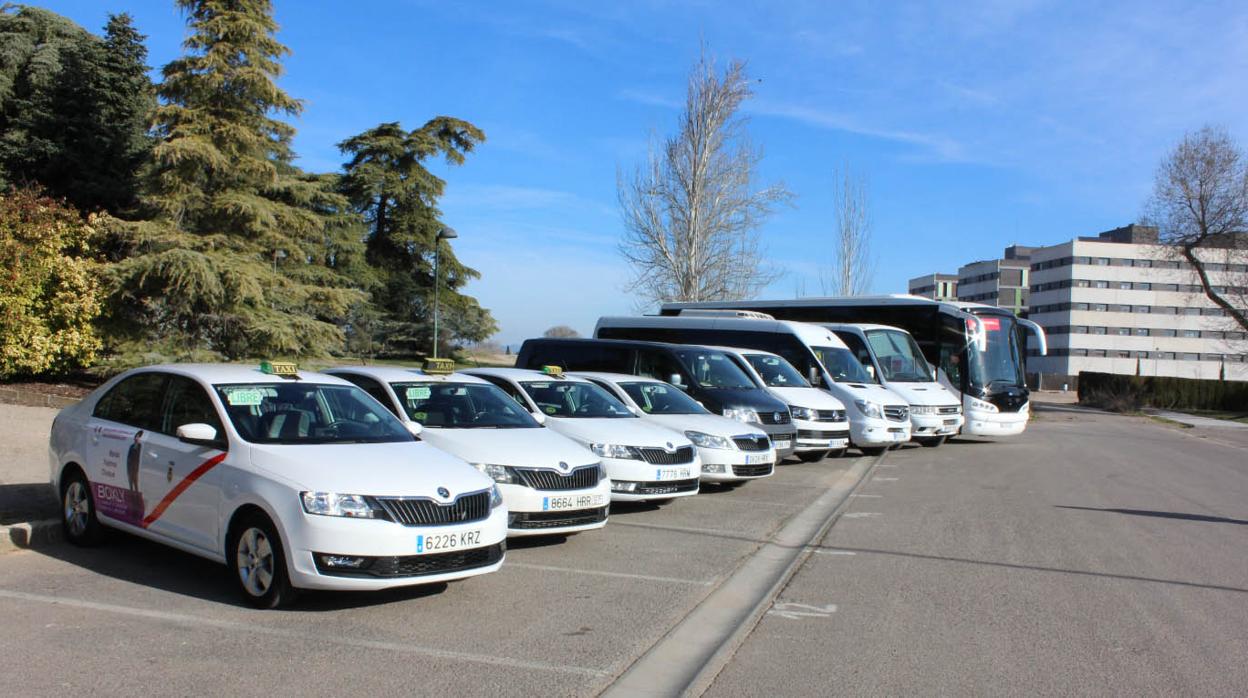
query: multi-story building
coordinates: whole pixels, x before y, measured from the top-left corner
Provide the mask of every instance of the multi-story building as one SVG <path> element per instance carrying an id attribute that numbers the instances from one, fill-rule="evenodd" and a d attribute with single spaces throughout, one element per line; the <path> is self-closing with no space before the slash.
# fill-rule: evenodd
<path id="1" fill-rule="evenodd" d="M 1130 225 L 1100 234 L 1030 251 L 1030 318 L 1044 327 L 1048 338 L 1048 355 L 1027 357 L 1028 373 L 1073 377 L 1082 371 L 1248 381 L 1248 338 L 1229 316 L 1206 297 L 1194 270 L 1168 247 L 1160 244 L 1156 228 Z M 1248 251 L 1203 248 L 1200 253 L 1215 288 L 1242 288 L 1248 284 Z"/>
<path id="2" fill-rule="evenodd" d="M 1017 314 L 1024 314 L 1028 308 L 1030 255 L 1034 248 L 1017 245 L 1013 245 L 1005 249 L 1003 258 L 977 261 L 961 266 L 958 271 L 957 300 L 982 303 L 1009 309 Z"/>
<path id="3" fill-rule="evenodd" d="M 958 276 L 954 274 L 935 273 L 909 279 L 908 288 L 911 295 L 921 296 L 941 301 L 957 300 L 958 294 Z"/>

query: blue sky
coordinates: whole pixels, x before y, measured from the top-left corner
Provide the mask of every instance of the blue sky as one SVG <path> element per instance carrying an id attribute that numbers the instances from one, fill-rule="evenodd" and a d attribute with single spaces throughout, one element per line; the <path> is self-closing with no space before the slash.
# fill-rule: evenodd
<path id="1" fill-rule="evenodd" d="M 722 61 L 743 58 L 759 83 L 747 108 L 751 138 L 764 149 L 762 181 L 783 181 L 798 198 L 761 229 L 765 245 L 787 274 L 766 292 L 772 298 L 819 291 L 819 265 L 830 263 L 833 171 L 844 164 L 869 178 L 876 263 L 873 292 L 904 292 L 907 278 L 998 255 L 1008 244 L 1050 244 L 1133 222 L 1148 194 L 1157 162 L 1185 131 L 1216 122 L 1248 141 L 1248 4 L 1241 2 L 931 2 L 442 2 L 277 0 L 278 38 L 292 49 L 281 85 L 306 103 L 295 145 L 305 169 L 336 170 L 342 162 L 334 144 L 379 122 L 396 120 L 411 128 L 438 114 L 464 118 L 485 129 L 488 140 L 462 167 L 436 169 L 448 182 L 444 220 L 458 230 L 457 255 L 484 276 L 468 288 L 500 321 L 499 341 L 514 344 L 557 323 L 588 333 L 599 315 L 635 311 L 617 249 L 616 172 L 642 161 L 649 137 L 673 130 L 688 74 L 702 43 Z M 156 68 L 180 53 L 186 25 L 170 0 L 81 0 L 39 3 L 99 32 L 109 12 L 129 11 L 148 38 L 151 63 Z"/>

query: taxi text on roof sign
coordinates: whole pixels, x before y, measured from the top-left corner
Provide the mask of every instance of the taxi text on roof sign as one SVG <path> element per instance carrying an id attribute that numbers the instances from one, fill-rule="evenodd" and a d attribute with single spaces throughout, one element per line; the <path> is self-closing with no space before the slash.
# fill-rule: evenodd
<path id="1" fill-rule="evenodd" d="M 555 378 L 563 378 L 563 370 L 561 367 L 552 365 L 547 365 L 542 367 L 541 371 L 545 374 Z"/>
<path id="2" fill-rule="evenodd" d="M 297 364 L 292 362 L 275 362 L 263 361 L 260 366 L 261 372 L 272 375 L 285 376 L 297 376 L 298 371 Z"/>
<path id="3" fill-rule="evenodd" d="M 452 359 L 444 358 L 431 358 L 424 361 L 423 370 L 426 374 L 442 375 L 454 373 L 455 364 Z"/>

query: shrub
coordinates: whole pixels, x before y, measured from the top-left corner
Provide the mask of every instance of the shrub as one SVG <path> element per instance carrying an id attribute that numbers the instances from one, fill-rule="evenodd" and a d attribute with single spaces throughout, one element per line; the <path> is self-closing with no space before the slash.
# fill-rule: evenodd
<path id="1" fill-rule="evenodd" d="M 1137 376 L 1091 372 L 1081 372 L 1079 379 L 1079 403 L 1120 411 L 1133 411 L 1145 406 L 1167 409 L 1184 409 L 1241 411 L 1248 410 L 1248 382 L 1196 379 L 1155 376 Z"/>

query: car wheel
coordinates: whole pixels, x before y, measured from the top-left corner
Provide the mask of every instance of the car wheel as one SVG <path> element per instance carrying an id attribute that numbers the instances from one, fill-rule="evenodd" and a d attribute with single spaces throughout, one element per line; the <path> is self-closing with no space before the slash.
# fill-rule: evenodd
<path id="1" fill-rule="evenodd" d="M 924 447 L 934 448 L 940 446 L 945 443 L 947 437 L 939 437 L 919 440 L 919 443 Z"/>
<path id="2" fill-rule="evenodd" d="M 87 546 L 98 544 L 103 537 L 103 528 L 97 518 L 90 486 L 82 472 L 75 467 L 67 473 L 62 482 L 61 501 L 62 507 L 62 527 L 65 538 L 74 545 Z"/>
<path id="3" fill-rule="evenodd" d="M 290 583 L 282 543 L 271 521 L 263 514 L 249 514 L 235 524 L 229 538 L 227 557 L 230 569 L 241 593 L 248 603 L 258 608 L 267 609 L 277 608 L 293 601 L 297 593 Z"/>
<path id="4" fill-rule="evenodd" d="M 821 460 L 828 455 L 829 451 L 812 451 L 808 452 L 796 453 L 798 459 L 803 462 L 810 463 L 816 462 Z"/>

